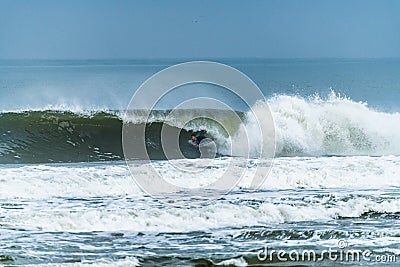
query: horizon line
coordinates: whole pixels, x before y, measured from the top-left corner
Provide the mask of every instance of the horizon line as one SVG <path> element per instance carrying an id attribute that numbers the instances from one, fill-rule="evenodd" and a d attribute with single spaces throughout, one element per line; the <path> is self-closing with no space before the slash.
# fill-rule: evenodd
<path id="1" fill-rule="evenodd" d="M 30 61 L 28 60 L 37 61 L 59 61 L 63 60 L 68 61 L 79 61 L 77 60 L 86 61 L 107 61 L 118 60 L 123 61 L 146 60 L 150 61 L 155 60 L 193 60 L 227 60 L 225 59 L 232 60 L 323 60 L 321 59 L 330 60 L 343 60 L 366 59 L 364 60 L 373 59 L 400 59 L 400 56 L 369 57 L 238 57 L 210 57 L 204 56 L 206 57 L 134 57 L 120 58 L 118 57 L 114 58 L 110 57 L 98 58 L 71 58 L 73 57 L 65 58 L 4 58 L 0 58 L 0 61 Z"/>

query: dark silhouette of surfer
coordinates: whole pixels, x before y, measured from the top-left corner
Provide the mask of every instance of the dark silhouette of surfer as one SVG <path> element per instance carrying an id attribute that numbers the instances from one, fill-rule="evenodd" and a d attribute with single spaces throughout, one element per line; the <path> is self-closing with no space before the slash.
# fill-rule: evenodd
<path id="1" fill-rule="evenodd" d="M 200 134 L 201 135 L 196 136 L 198 135 L 192 134 L 191 136 L 191 140 L 190 140 L 193 145 L 198 148 L 201 141 L 206 138 L 205 136 Z"/>

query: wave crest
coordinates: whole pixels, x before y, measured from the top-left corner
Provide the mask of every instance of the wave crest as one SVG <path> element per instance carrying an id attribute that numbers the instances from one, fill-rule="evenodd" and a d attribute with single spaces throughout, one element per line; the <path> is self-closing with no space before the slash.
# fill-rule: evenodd
<path id="1" fill-rule="evenodd" d="M 328 99 L 324 100 L 318 97 L 307 99 L 295 96 L 279 95 L 268 100 L 275 121 L 276 133 L 276 155 L 281 156 L 301 156 L 306 155 L 310 156 L 333 155 L 372 155 L 376 156 L 392 154 L 398 155 L 400 151 L 400 133 L 396 129 L 400 122 L 400 113 L 386 113 L 377 111 L 368 107 L 367 103 L 355 102 L 348 98 L 336 94 L 332 92 Z"/>

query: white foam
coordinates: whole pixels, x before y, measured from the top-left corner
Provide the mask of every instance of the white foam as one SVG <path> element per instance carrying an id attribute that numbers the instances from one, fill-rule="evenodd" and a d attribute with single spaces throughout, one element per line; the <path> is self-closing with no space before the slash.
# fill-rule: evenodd
<path id="1" fill-rule="evenodd" d="M 294 154 L 300 155 L 304 154 L 316 156 L 321 155 L 400 155 L 400 132 L 398 128 L 400 124 L 400 114 L 379 112 L 368 107 L 367 103 L 356 102 L 344 97 L 337 96 L 333 91 L 327 100 L 323 100 L 317 97 L 306 99 L 300 97 L 281 95 L 275 96 L 267 101 L 272 111 L 276 126 L 277 154 L 282 155 Z"/>
<path id="2" fill-rule="evenodd" d="M 128 171 L 126 165 L 103 165 L 81 166 L 64 164 L 60 166 L 48 165 L 30 165 L 18 167 L 6 167 L 0 168 L 1 174 L 0 183 L 0 187 L 7 190 L 0 190 L 0 198 L 7 199 L 19 198 L 30 199 L 43 199 L 55 197 L 105 196 L 128 195 L 134 195 L 141 192 L 134 184 L 133 180 Z"/>
<path id="3" fill-rule="evenodd" d="M 269 175 L 261 187 L 267 189 L 319 188 L 375 188 L 400 187 L 400 157 L 396 156 L 377 157 L 359 156 L 352 157 L 332 157 L 310 158 L 301 157 L 287 158 L 279 158 L 275 159 Z"/>
<path id="4" fill-rule="evenodd" d="M 93 261 L 86 261 L 74 263 L 54 263 L 25 265 L 25 266 L 34 267 L 83 267 L 87 266 L 96 267 L 131 267 L 140 266 L 140 262 L 137 258 L 133 257 L 127 257 L 127 258 L 119 260 L 104 259 L 100 259 Z"/>
<path id="5" fill-rule="evenodd" d="M 26 199 L 46 199 L 56 197 L 79 197 L 136 195 L 141 194 L 141 190 L 137 187 L 126 165 L 122 164 L 87 164 L 81 165 L 71 164 L 51 165 L 36 165 L 0 167 L 1 176 L 0 181 L 0 198 L 5 199 L 21 198 Z M 304 188 L 309 189 L 332 188 L 377 188 L 400 187 L 400 157 L 396 156 L 377 157 L 356 156 L 352 157 L 332 157 L 310 158 L 303 157 L 281 158 L 275 159 L 269 175 L 261 186 L 262 189 L 287 189 Z M 182 172 L 176 169 L 166 161 L 156 161 L 152 164 L 165 180 L 178 186 L 189 188 L 197 188 L 211 183 L 223 175 L 232 158 L 219 158 L 214 161 L 211 166 L 198 172 L 188 173 Z M 257 161 L 252 165 L 248 165 L 243 177 L 236 188 L 249 188 L 257 166 Z M 234 166 L 238 171 L 242 170 L 238 166 Z M 187 160 L 183 160 L 185 165 Z"/>
<path id="6" fill-rule="evenodd" d="M 215 265 L 220 266 L 232 266 L 243 267 L 248 266 L 248 264 L 246 260 L 243 257 L 237 258 L 225 260 Z"/>
<path id="7" fill-rule="evenodd" d="M 334 201 L 315 195 L 303 201 L 272 201 L 277 196 L 271 196 L 271 191 L 259 193 L 261 205 L 250 206 L 221 201 L 205 206 L 188 208 L 154 207 L 147 201 L 139 202 L 143 195 L 134 182 L 126 166 L 120 164 L 77 164 L 10 166 L 0 166 L 0 198 L 6 202 L 18 204 L 22 209 L 3 209 L 2 225 L 49 231 L 114 231 L 119 230 L 165 232 L 176 232 L 212 229 L 216 228 L 254 226 L 276 223 L 317 220 L 330 220 L 340 217 L 358 217 L 367 212 L 400 212 L 400 200 L 391 197 L 377 198 L 370 197 L 369 193 L 364 193 L 348 198 L 347 192 L 343 195 L 337 190 L 330 191 Z M 292 189 L 303 188 L 310 189 L 333 188 L 344 189 L 353 188 L 376 189 L 400 186 L 400 156 L 377 157 L 355 156 L 347 157 L 306 158 L 302 157 L 276 159 L 270 175 L 262 186 L 263 189 Z M 229 158 L 222 158 L 210 168 L 202 172 L 196 173 L 191 177 L 178 175 L 175 169 L 166 167 L 167 161 L 156 161 L 155 167 L 164 171 L 164 175 L 186 187 L 198 185 L 200 179 L 205 183 L 213 179 L 212 175 L 220 175 Z M 73 198 L 92 197 L 104 200 L 103 205 L 91 204 L 85 201 L 71 202 L 56 198 L 61 197 Z M 235 189 L 246 188 L 257 163 L 249 166 L 245 178 Z"/>
<path id="8" fill-rule="evenodd" d="M 250 206 L 219 202 L 211 205 L 201 207 L 181 208 L 164 207 L 159 208 L 153 207 L 145 208 L 126 205 L 112 208 L 108 207 L 102 208 L 96 207 L 71 211 L 70 207 L 46 208 L 42 206 L 40 210 L 28 209 L 21 211 L 8 211 L 2 224 L 31 229 L 37 229 L 45 231 L 69 231 L 73 232 L 96 231 L 121 231 L 158 232 L 177 232 L 204 231 L 212 229 L 231 227 L 246 227 L 263 225 L 273 223 L 325 220 L 333 220 L 339 217 L 347 217 L 356 218 L 368 212 L 391 213 L 400 212 L 400 200 L 396 199 L 377 200 L 371 199 L 367 196 L 356 196 L 350 199 L 338 195 L 335 201 L 325 198 L 313 198 L 308 201 L 298 201 L 290 203 L 276 203 L 268 201 L 262 203 L 258 206 Z"/>
<path id="9" fill-rule="evenodd" d="M 106 107 L 93 106 L 91 107 L 84 107 L 79 104 L 66 104 L 60 103 L 62 104 L 49 104 L 41 106 L 26 106 L 21 108 L 15 109 L 9 109 L 5 110 L 5 109 L 1 110 L 0 113 L 13 113 L 36 112 L 50 111 L 59 112 L 69 112 L 74 113 L 78 115 L 84 115 L 89 116 L 94 114 L 103 112 L 117 115 L 121 115 L 121 112 L 117 112 Z"/>

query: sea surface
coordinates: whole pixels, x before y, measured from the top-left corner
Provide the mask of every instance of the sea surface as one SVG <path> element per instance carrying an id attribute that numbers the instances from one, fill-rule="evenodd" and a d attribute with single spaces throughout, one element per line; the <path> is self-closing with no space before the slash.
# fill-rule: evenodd
<path id="1" fill-rule="evenodd" d="M 220 59 L 215 61 L 237 68 L 253 80 L 262 91 L 274 119 L 276 148 L 275 157 L 267 179 L 256 191 L 243 179 L 229 193 L 201 206 L 191 206 L 192 196 L 185 196 L 182 206 L 172 206 L 143 192 L 135 182 L 125 162 L 121 140 L 123 123 L 146 125 L 146 142 L 152 165 L 171 181 L 182 186 L 190 187 L 209 181 L 220 175 L 231 161 L 243 156 L 232 154 L 229 149 L 230 136 L 217 124 L 203 118 L 186 123 L 188 118 L 207 112 L 221 118 L 233 133 L 243 124 L 250 124 L 249 109 L 235 94 L 212 85 L 198 84 L 183 86 L 161 100 L 148 120 L 135 113 L 127 119 L 124 112 L 135 90 L 147 79 L 159 71 L 185 60 L 1 60 L 0 68 L 0 266 L 265 266 L 398 266 L 400 256 L 400 59 Z M 217 157 L 205 171 L 186 176 L 179 175 L 166 158 L 161 146 L 160 130 L 163 123 L 181 130 L 179 145 L 185 158 L 173 161 L 199 162 L 199 151 L 187 143 L 191 133 L 206 130 L 217 146 Z M 194 97 L 210 97 L 229 104 L 242 121 L 233 123 L 223 112 L 205 108 L 200 112 L 196 109 L 177 112 L 167 121 L 168 114 L 178 103 Z M 259 135 L 249 132 L 250 151 L 261 141 Z M 258 162 L 250 152 L 250 161 L 246 168 L 250 173 L 256 169 Z M 238 134 L 233 140 L 242 142 Z"/>

